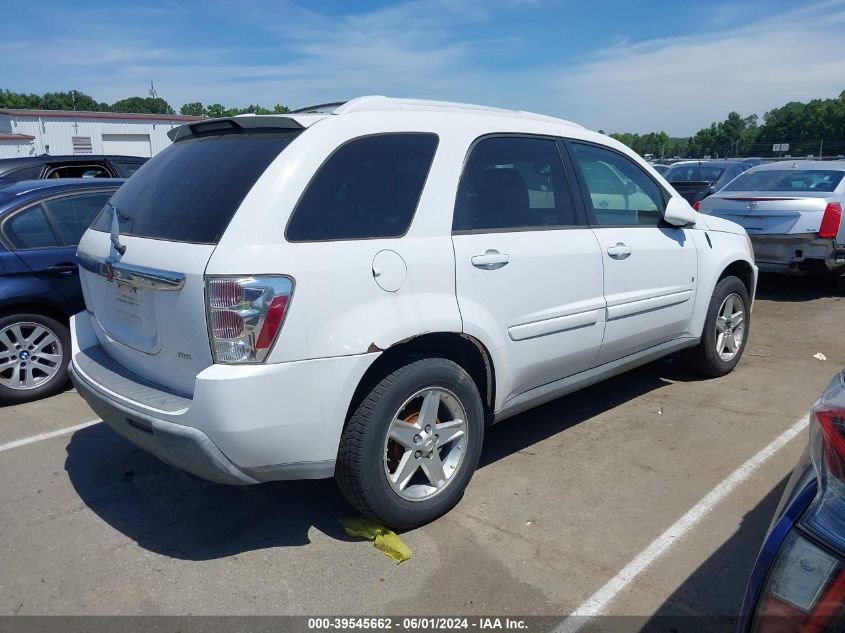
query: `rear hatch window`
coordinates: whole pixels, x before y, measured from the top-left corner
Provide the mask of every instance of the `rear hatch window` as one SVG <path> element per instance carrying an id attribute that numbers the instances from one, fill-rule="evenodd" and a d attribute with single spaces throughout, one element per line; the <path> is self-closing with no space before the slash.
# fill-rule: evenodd
<path id="1" fill-rule="evenodd" d="M 724 168 L 698 165 L 677 165 L 671 168 L 664 174 L 664 178 L 670 182 L 716 182 L 724 172 Z"/>
<path id="2" fill-rule="evenodd" d="M 300 132 L 243 132 L 236 132 L 193 137 L 177 141 L 143 165 L 120 189 L 110 201 L 117 208 L 121 235 L 188 243 L 214 244 L 218 242 L 243 199 L 267 167 Z M 92 230 L 111 232 L 112 213 L 107 205 L 94 222 Z"/>
<path id="3" fill-rule="evenodd" d="M 763 170 L 744 174 L 737 178 L 724 189 L 724 191 L 765 192 L 833 192 L 841 181 L 845 172 L 832 170 Z"/>

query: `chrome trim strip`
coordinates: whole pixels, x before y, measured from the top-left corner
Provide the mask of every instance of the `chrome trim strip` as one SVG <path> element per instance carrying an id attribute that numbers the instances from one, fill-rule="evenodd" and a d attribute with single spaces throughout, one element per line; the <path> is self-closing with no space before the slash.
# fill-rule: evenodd
<path id="1" fill-rule="evenodd" d="M 105 259 L 92 256 L 78 250 L 76 257 L 80 267 L 90 272 L 105 277 L 111 281 L 128 284 L 134 287 L 163 291 L 174 291 L 182 289 L 186 280 L 185 274 L 118 262 L 110 262 Z"/>

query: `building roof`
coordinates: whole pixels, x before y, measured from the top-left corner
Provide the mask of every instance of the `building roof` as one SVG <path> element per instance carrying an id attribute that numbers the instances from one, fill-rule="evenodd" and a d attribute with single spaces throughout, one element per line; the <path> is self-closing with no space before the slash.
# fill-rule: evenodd
<path id="1" fill-rule="evenodd" d="M 31 141 L 35 139 L 35 137 L 30 135 L 22 134 L 0 133 L 0 141 Z"/>
<path id="2" fill-rule="evenodd" d="M 0 109 L 0 115 L 5 115 L 18 117 L 70 118 L 115 119 L 136 119 L 156 121 L 193 122 L 205 120 L 205 117 L 178 115 L 138 113 L 98 112 L 84 111 L 47 110 L 13 109 Z"/>

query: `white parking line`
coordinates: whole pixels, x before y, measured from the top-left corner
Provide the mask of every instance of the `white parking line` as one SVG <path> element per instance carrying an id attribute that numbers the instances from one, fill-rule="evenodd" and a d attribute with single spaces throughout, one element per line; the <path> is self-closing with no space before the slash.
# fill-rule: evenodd
<path id="1" fill-rule="evenodd" d="M 574 633 L 590 622 L 590 617 L 602 614 L 618 594 L 624 590 L 631 582 L 678 542 L 740 484 L 764 464 L 808 426 L 808 415 L 799 420 L 768 445 L 737 469 L 717 486 L 630 562 L 613 578 L 571 613 L 569 617 L 561 623 L 557 633 Z"/>
<path id="2" fill-rule="evenodd" d="M 0 445 L 0 452 L 9 450 L 45 440 L 70 434 L 79 430 L 92 426 L 102 421 L 98 419 L 69 427 L 24 438 Z"/>

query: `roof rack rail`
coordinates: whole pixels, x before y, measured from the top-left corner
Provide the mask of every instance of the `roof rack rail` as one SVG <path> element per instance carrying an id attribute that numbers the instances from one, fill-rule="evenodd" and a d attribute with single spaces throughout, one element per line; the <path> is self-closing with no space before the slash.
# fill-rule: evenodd
<path id="1" fill-rule="evenodd" d="M 295 114 L 318 113 L 333 112 L 339 107 L 348 102 L 345 101 L 339 101 L 333 102 L 308 106 L 287 112 L 289 114 Z"/>
<path id="2" fill-rule="evenodd" d="M 475 112 L 495 115 L 516 116 L 536 120 L 567 124 L 577 127 L 583 127 L 576 123 L 554 117 L 523 111 L 456 102 L 419 99 L 391 98 L 379 95 L 373 95 L 356 98 L 341 104 L 332 113 L 338 115 L 356 112 L 389 111 L 430 111 L 453 112 Z"/>

